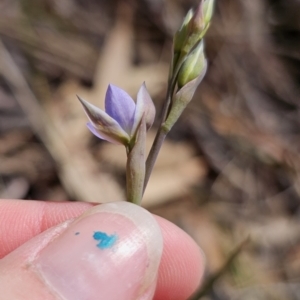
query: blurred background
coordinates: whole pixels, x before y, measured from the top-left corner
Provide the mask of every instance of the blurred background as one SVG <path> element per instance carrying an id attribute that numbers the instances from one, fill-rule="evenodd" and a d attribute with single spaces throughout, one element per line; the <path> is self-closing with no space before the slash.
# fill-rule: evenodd
<path id="1" fill-rule="evenodd" d="M 209 62 L 208 72 L 192 102 L 170 134 L 161 152 L 145 195 L 144 206 L 152 212 L 169 219 L 190 234 L 203 249 L 207 258 L 205 294 L 201 299 L 217 300 L 234 299 L 300 299 L 300 158 L 299 154 L 300 104 L 300 2 L 296 0 L 217 0 L 213 21 L 206 38 L 206 52 Z M 107 84 L 112 83 L 126 90 L 135 99 L 139 87 L 144 80 L 159 112 L 165 94 L 173 35 L 180 25 L 188 9 L 197 5 L 198 0 L 0 0 L 0 198 L 12 198 L 59 201 L 71 200 L 106 202 L 124 199 L 126 153 L 124 148 L 95 139 L 85 127 L 86 117 L 76 98 L 77 94 L 102 108 Z M 149 148 L 155 135 L 155 125 L 148 139 Z"/>

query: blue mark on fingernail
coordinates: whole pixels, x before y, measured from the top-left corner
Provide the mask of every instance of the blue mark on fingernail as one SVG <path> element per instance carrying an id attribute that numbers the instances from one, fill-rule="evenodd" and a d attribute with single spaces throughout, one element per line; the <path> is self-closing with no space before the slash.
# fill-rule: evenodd
<path id="1" fill-rule="evenodd" d="M 99 231 L 95 231 L 97 232 L 94 232 L 93 238 L 98 241 L 100 241 L 97 245 L 98 248 L 103 249 L 111 248 L 114 245 L 118 238 L 116 234 L 111 235 L 107 235 L 106 233 Z"/>
<path id="2" fill-rule="evenodd" d="M 76 232 L 75 235 L 79 235 L 80 233 L 81 232 Z"/>

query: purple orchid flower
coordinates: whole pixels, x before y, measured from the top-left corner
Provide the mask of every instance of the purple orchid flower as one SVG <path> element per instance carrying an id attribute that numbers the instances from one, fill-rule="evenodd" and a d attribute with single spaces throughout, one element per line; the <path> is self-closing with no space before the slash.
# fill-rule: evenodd
<path id="1" fill-rule="evenodd" d="M 138 92 L 136 104 L 133 100 L 125 91 L 120 88 L 110 84 L 107 90 L 105 100 L 105 111 L 104 111 L 84 100 L 78 97 L 89 119 L 87 126 L 92 133 L 101 139 L 117 144 L 129 145 L 131 141 L 135 138 L 143 117 L 144 115 L 147 131 L 151 127 L 154 121 L 156 111 L 152 100 L 146 88 L 145 83 L 143 83 Z"/>

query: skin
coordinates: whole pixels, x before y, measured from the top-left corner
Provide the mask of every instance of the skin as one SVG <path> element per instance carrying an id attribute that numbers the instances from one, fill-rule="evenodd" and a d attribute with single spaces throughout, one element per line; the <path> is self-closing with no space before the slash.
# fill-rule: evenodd
<path id="1" fill-rule="evenodd" d="M 75 218 L 79 216 L 88 209 L 94 206 L 95 204 L 75 202 L 51 202 L 15 200 L 0 200 L 0 274 L 1 272 L 1 259 L 6 256 L 25 243 L 29 241 L 46 230 L 67 220 Z M 180 300 L 187 299 L 196 289 L 201 281 L 204 269 L 204 258 L 197 244 L 188 235 L 175 225 L 160 217 L 154 216 L 161 229 L 164 247 L 161 261 L 158 273 L 158 281 L 154 298 L 156 300 Z M 32 289 L 36 289 L 33 284 Z M 15 279 L 11 278 L 12 282 Z"/>

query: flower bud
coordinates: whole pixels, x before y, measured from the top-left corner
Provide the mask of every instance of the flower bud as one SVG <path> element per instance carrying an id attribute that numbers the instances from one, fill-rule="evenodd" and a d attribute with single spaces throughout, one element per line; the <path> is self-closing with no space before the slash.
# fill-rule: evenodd
<path id="1" fill-rule="evenodd" d="M 203 11 L 203 7 L 204 3 L 202 2 L 205 0 L 201 0 L 194 12 L 193 16 L 190 22 L 189 23 L 189 28 L 190 32 L 199 34 L 200 33 L 204 30 L 205 26 L 204 19 Z"/>
<path id="2" fill-rule="evenodd" d="M 207 26 L 210 23 L 213 13 L 214 6 L 215 0 L 205 0 L 203 4 L 203 9 L 204 21 Z"/>
<path id="3" fill-rule="evenodd" d="M 177 32 L 175 33 L 174 40 L 174 52 L 180 52 L 188 36 L 188 25 L 190 21 L 193 16 L 193 11 L 194 10 L 190 9 L 185 17 L 183 22 L 181 26 Z"/>
<path id="4" fill-rule="evenodd" d="M 173 126 L 177 121 L 186 107 L 192 99 L 195 92 L 197 88 L 203 79 L 205 75 L 207 68 L 207 63 L 205 59 L 204 58 L 204 62 L 202 72 L 195 78 L 187 83 L 181 88 L 179 89 L 175 95 L 171 109 L 166 120 L 162 125 L 165 132 L 169 132 Z"/>
<path id="5" fill-rule="evenodd" d="M 214 4 L 214 0 L 201 0 L 193 15 L 193 16 L 190 22 L 189 21 L 190 31 L 192 32 L 201 34 L 204 31 L 206 31 L 209 25 L 210 21 L 212 17 Z"/>
<path id="6" fill-rule="evenodd" d="M 196 48 L 190 53 L 185 61 L 182 66 L 179 72 L 177 81 L 179 89 L 197 77 L 202 73 L 205 68 L 206 65 L 204 51 L 204 43 L 202 39 L 198 44 Z"/>
<path id="7" fill-rule="evenodd" d="M 193 12 L 189 11 L 184 21 L 182 26 L 176 34 L 174 40 L 174 53 L 172 65 L 172 71 L 176 70 L 180 63 L 184 61 L 192 50 L 196 47 L 203 38 L 207 31 L 209 27 L 213 12 L 214 0 L 201 0 L 198 6 Z"/>

